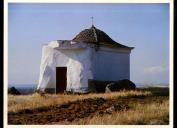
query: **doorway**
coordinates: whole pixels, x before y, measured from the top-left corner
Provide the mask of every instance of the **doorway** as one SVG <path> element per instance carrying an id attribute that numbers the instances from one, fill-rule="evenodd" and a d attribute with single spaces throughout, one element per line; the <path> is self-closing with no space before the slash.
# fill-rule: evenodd
<path id="1" fill-rule="evenodd" d="M 56 93 L 63 93 L 64 91 L 65 89 L 66 91 L 67 78 L 66 74 L 67 76 L 67 67 L 56 67 Z"/>

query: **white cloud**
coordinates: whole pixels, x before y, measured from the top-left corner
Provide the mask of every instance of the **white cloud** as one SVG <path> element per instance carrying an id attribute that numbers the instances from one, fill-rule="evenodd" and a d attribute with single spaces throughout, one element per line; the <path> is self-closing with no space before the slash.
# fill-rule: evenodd
<path id="1" fill-rule="evenodd" d="M 153 67 L 148 67 L 144 69 L 144 72 L 147 73 L 160 73 L 164 72 L 168 70 L 168 67 L 166 66 L 151 66 Z"/>

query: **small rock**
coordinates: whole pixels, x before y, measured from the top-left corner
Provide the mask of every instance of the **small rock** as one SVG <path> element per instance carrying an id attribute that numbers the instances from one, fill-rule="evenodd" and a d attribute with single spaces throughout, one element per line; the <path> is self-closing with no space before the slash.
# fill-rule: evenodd
<path id="1" fill-rule="evenodd" d="M 149 125 L 165 125 L 166 123 L 164 121 L 160 120 L 151 120 L 149 123 Z"/>
<path id="2" fill-rule="evenodd" d="M 111 108 L 106 109 L 106 111 L 105 112 L 109 114 L 112 114 L 113 110 L 114 112 L 115 110 L 114 106 L 109 107 Z"/>
<path id="3" fill-rule="evenodd" d="M 113 84 L 114 86 L 114 83 L 111 83 L 107 85 L 105 89 L 105 92 L 108 93 L 112 92 L 110 88 Z"/>
<path id="4" fill-rule="evenodd" d="M 20 95 L 21 93 L 14 87 L 12 87 L 8 89 L 8 93 L 11 94 L 16 95 Z"/>

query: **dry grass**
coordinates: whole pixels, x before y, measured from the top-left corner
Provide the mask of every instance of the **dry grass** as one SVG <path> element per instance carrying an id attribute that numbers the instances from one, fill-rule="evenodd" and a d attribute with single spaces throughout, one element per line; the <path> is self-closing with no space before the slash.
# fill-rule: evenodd
<path id="1" fill-rule="evenodd" d="M 122 125 L 126 124 L 127 125 L 131 125 L 131 124 L 135 125 L 150 124 L 148 125 L 154 124 L 158 125 L 159 124 L 169 124 L 169 100 L 167 99 L 160 103 L 141 104 L 140 103 L 131 105 L 134 106 L 133 108 L 127 111 L 117 112 L 114 113 L 110 115 L 105 114 L 104 116 L 97 115 L 92 118 L 87 118 L 74 121 L 72 123 L 70 122 L 62 122 L 64 124 L 68 124 L 83 125 L 87 124 L 87 125 L 91 124 L 90 125 L 94 124 L 95 125 L 105 125 L 109 124 L 116 125 Z M 59 123 L 61 124 L 61 122 Z"/>
<path id="2" fill-rule="evenodd" d="M 12 95 L 8 95 L 8 112 L 17 112 L 24 109 L 32 109 L 40 107 L 49 106 L 58 104 L 62 104 L 67 103 L 71 101 L 74 101 L 83 99 L 92 98 L 101 97 L 106 99 L 111 98 L 123 97 L 140 96 L 147 96 L 151 95 L 151 92 L 149 91 L 138 91 L 134 90 L 136 91 L 125 91 L 117 92 L 107 93 L 95 94 L 97 93 L 82 95 L 66 95 L 60 94 L 56 95 L 46 94 L 43 96 L 40 95 L 36 93 L 32 95 L 28 95 L 24 96 L 25 95 L 16 96 Z"/>
<path id="3" fill-rule="evenodd" d="M 36 93 L 32 95 L 22 95 L 18 96 L 8 95 L 8 112 L 18 112 L 24 109 L 35 109 L 40 107 L 44 107 L 58 104 L 61 105 L 70 102 L 78 100 L 81 100 L 89 98 L 99 98 L 101 97 L 105 99 L 115 99 L 122 100 L 126 102 L 130 108 L 125 110 L 119 111 L 115 111 L 111 114 L 107 114 L 105 113 L 101 115 L 99 113 L 95 113 L 93 116 L 89 116 L 81 119 L 82 118 L 77 118 L 71 122 L 70 122 L 66 120 L 62 120 L 58 122 L 52 122 L 55 124 L 66 124 L 83 125 L 87 124 L 93 125 L 91 124 L 98 125 L 105 125 L 109 124 L 114 125 L 134 125 L 139 124 L 137 125 L 146 124 L 169 124 L 169 89 L 167 88 L 146 88 L 144 89 L 139 89 L 132 91 L 124 91 L 108 93 L 98 93 L 100 94 L 95 93 L 83 95 L 65 95 L 61 94 L 55 95 L 49 94 L 41 95 Z M 125 102 L 120 102 L 123 103 Z"/>

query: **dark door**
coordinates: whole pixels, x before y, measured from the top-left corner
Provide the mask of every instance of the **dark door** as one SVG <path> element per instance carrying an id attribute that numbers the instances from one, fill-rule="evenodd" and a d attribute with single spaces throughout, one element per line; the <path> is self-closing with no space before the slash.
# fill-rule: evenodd
<path id="1" fill-rule="evenodd" d="M 66 67 L 56 67 L 56 93 L 61 93 L 65 91 L 63 90 L 66 90 L 67 79 L 66 75 L 67 69 Z"/>

